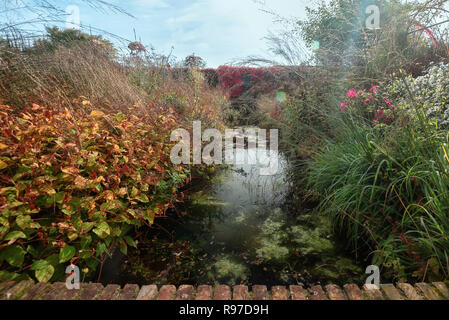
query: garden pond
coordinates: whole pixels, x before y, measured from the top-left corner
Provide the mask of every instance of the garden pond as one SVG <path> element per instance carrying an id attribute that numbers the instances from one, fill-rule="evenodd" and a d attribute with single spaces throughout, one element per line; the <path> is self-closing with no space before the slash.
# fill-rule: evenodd
<path id="1" fill-rule="evenodd" d="M 293 186 L 288 174 L 292 167 L 282 153 L 278 153 L 279 165 L 277 175 L 263 176 L 259 174 L 259 165 L 234 165 L 230 168 L 217 170 L 212 178 L 199 181 L 189 188 L 186 201 L 166 217 L 156 219 L 154 228 L 148 228 L 140 238 L 138 249 L 131 249 L 125 257 L 117 249 L 112 258 L 107 260 L 103 268 L 100 281 L 105 284 L 114 283 L 123 285 L 127 283 L 148 284 L 226 284 L 230 285 L 241 284 L 251 285 L 255 284 L 276 285 L 299 284 L 305 285 L 335 283 L 341 285 L 348 282 L 363 283 L 365 278 L 365 265 L 355 260 L 342 246 L 342 241 L 335 238 L 329 220 L 312 208 L 304 208 L 297 199 L 291 196 Z M 247 156 L 248 149 L 238 150 Z"/>

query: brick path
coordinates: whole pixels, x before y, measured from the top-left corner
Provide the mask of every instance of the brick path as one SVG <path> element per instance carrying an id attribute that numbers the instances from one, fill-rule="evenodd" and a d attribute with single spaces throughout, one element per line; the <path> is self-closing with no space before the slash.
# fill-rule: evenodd
<path id="1" fill-rule="evenodd" d="M 182 285 L 177 288 L 172 285 L 164 285 L 160 287 L 153 285 L 147 285 L 140 287 L 134 284 L 127 284 L 122 288 L 118 285 L 109 285 L 105 287 L 101 284 L 97 283 L 81 284 L 80 290 L 68 290 L 63 282 L 58 282 L 51 284 L 28 281 L 17 282 L 11 281 L 0 282 L 0 300 L 449 300 L 449 291 L 447 286 L 441 282 L 411 284 L 406 283 L 392 284 L 381 284 L 379 289 L 371 285 L 365 285 L 361 288 L 355 284 L 347 284 L 342 287 L 335 285 L 327 285 L 323 287 L 319 285 L 313 286 L 307 289 L 297 285 L 285 286 L 273 286 L 270 290 L 264 285 L 255 285 L 250 288 L 243 285 L 238 285 L 231 287 L 224 285 L 220 285 L 214 288 L 208 285 L 201 285 L 197 287 L 189 285 Z"/>

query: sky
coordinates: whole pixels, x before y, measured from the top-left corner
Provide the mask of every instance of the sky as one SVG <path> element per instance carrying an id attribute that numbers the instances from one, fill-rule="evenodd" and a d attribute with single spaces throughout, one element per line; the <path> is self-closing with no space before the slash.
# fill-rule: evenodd
<path id="1" fill-rule="evenodd" d="M 270 54 L 268 44 L 265 38 L 271 32 L 276 33 L 282 29 L 282 25 L 278 20 L 278 16 L 267 13 L 266 11 L 274 12 L 278 15 L 290 21 L 306 20 L 306 6 L 316 6 L 319 0 L 103 0 L 120 7 L 134 17 L 121 13 L 115 13 L 110 10 L 101 10 L 90 7 L 87 3 L 102 0 L 48 0 L 58 6 L 62 11 L 75 7 L 79 12 L 79 21 L 88 31 L 90 26 L 96 35 L 95 28 L 103 30 L 131 41 L 135 40 L 134 29 L 138 40 L 148 47 L 154 47 L 159 54 L 172 54 L 178 61 L 193 53 L 206 61 L 208 67 L 216 68 L 221 65 L 242 61 L 249 56 L 257 56 L 275 60 L 279 58 Z M 5 0 L 10 7 L 17 3 L 28 4 L 39 0 Z M 6 16 L 5 12 L 17 13 L 0 7 L 0 25 Z M 301 49 L 304 50 L 304 44 L 300 42 Z M 305 54 L 310 54 L 310 50 L 305 50 Z M 12 21 L 16 20 L 12 14 Z M 118 41 L 113 42 L 118 45 Z"/>
<path id="2" fill-rule="evenodd" d="M 299 0 L 127 0 L 108 0 L 124 9 L 136 18 L 125 15 L 99 11 L 88 6 L 81 0 L 63 1 L 57 1 L 63 6 L 75 5 L 79 7 L 79 15 L 81 24 L 85 26 L 92 26 L 112 33 L 130 40 L 134 40 L 134 28 L 138 39 L 146 46 L 152 46 L 160 53 L 168 54 L 173 46 L 173 55 L 180 60 L 193 53 L 203 58 L 210 68 L 240 60 L 248 56 L 256 56 L 271 57 L 267 49 L 267 42 L 265 38 L 270 32 L 275 32 L 281 29 L 276 17 L 263 11 L 272 11 L 288 19 L 305 19 L 305 5 L 310 5 L 311 1 Z"/>

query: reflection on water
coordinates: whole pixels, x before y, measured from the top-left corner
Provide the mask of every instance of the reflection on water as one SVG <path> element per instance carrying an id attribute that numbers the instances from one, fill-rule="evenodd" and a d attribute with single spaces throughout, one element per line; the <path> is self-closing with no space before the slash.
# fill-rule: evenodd
<path id="1" fill-rule="evenodd" d="M 234 285 L 239 283 L 272 285 L 277 284 L 307 284 L 320 282 L 324 284 L 328 282 L 342 284 L 349 281 L 360 282 L 364 275 L 362 269 L 350 259 L 344 256 L 331 235 L 331 228 L 327 219 L 309 210 L 298 208 L 296 212 L 287 212 L 283 209 L 290 185 L 286 175 L 289 163 L 279 153 L 278 174 L 270 176 L 259 176 L 259 165 L 235 165 L 232 169 L 220 171 L 210 183 L 200 185 L 180 210 L 189 214 L 159 220 L 160 230 L 149 230 L 146 241 L 141 241 L 137 250 L 121 260 L 116 260 L 116 267 L 105 266 L 101 281 L 121 283 L 128 282 L 164 284 L 168 283 L 178 285 L 185 283 L 198 284 L 215 283 Z M 247 149 L 238 151 L 243 158 L 249 153 Z"/>

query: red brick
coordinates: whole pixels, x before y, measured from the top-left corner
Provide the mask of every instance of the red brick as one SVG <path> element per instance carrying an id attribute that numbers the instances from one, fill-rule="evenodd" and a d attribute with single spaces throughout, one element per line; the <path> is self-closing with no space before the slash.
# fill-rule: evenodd
<path id="1" fill-rule="evenodd" d="M 158 294 L 158 289 L 156 285 L 145 285 L 144 287 L 143 285 L 137 297 L 137 300 L 155 300 Z"/>
<path id="2" fill-rule="evenodd" d="M 272 300 L 288 300 L 288 292 L 285 286 L 273 286 L 271 290 L 272 292 Z"/>
<path id="3" fill-rule="evenodd" d="M 363 292 L 369 301 L 370 300 L 385 300 L 383 295 L 379 287 L 374 284 L 364 284 L 363 287 Z"/>
<path id="4" fill-rule="evenodd" d="M 416 283 L 415 286 L 428 300 L 442 300 L 442 299 L 435 289 L 425 283 Z"/>
<path id="5" fill-rule="evenodd" d="M 57 282 L 52 284 L 48 291 L 45 291 L 47 292 L 38 299 L 40 300 L 59 300 L 59 297 L 63 290 L 66 289 L 66 284 L 63 282 Z"/>
<path id="6" fill-rule="evenodd" d="M 78 300 L 93 300 L 101 293 L 104 288 L 102 284 L 98 283 L 85 284 L 83 290 L 78 298 Z"/>
<path id="7" fill-rule="evenodd" d="M 380 286 L 385 295 L 388 300 L 404 300 L 404 299 L 400 293 L 394 286 L 393 284 L 380 284 Z"/>
<path id="8" fill-rule="evenodd" d="M 397 286 L 404 294 L 407 298 L 409 300 L 423 300 L 423 298 L 417 291 L 413 286 L 407 283 L 398 283 Z"/>
<path id="9" fill-rule="evenodd" d="M 326 294 L 325 293 L 320 285 L 315 285 L 317 286 L 312 286 L 309 290 L 310 296 L 309 294 L 309 299 L 312 300 L 327 300 Z"/>
<path id="10" fill-rule="evenodd" d="M 446 285 L 442 282 L 434 282 L 432 283 L 435 288 L 447 299 L 449 299 L 449 291 Z"/>
<path id="11" fill-rule="evenodd" d="M 252 298 L 254 300 L 269 300 L 269 296 L 267 288 L 265 285 L 253 285 L 252 288 L 253 295 Z"/>
<path id="12" fill-rule="evenodd" d="M 47 292 L 47 291 L 51 286 L 50 284 L 41 282 L 36 284 L 25 293 L 20 299 L 21 300 L 32 300 L 37 298 Z"/>
<path id="13" fill-rule="evenodd" d="M 13 286 L 8 289 L 3 291 L 1 299 L 5 299 L 10 300 L 15 300 L 19 298 L 29 289 L 33 286 L 34 286 L 34 282 L 30 280 L 26 280 L 17 283 Z"/>
<path id="14" fill-rule="evenodd" d="M 196 300 L 210 300 L 212 295 L 212 287 L 209 285 L 200 285 L 199 287 L 198 285 L 197 291 Z"/>
<path id="15" fill-rule="evenodd" d="M 194 292 L 194 287 L 191 285 L 182 285 L 178 288 L 176 300 L 193 300 Z"/>
<path id="16" fill-rule="evenodd" d="M 290 285 L 289 287 L 291 299 L 294 300 L 305 300 L 307 299 L 305 291 L 302 286 L 296 285 Z"/>
<path id="17" fill-rule="evenodd" d="M 231 296 L 230 287 L 226 285 L 220 285 L 216 287 L 214 291 L 214 300 L 230 300 L 231 298 Z"/>
<path id="18" fill-rule="evenodd" d="M 344 293 L 338 285 L 332 284 L 330 284 L 325 286 L 326 291 L 328 296 L 330 300 L 346 300 L 345 294 Z"/>
<path id="19" fill-rule="evenodd" d="M 365 300 L 365 298 L 363 295 L 363 294 L 359 288 L 356 284 L 347 284 L 343 286 L 343 287 L 350 301 L 351 300 Z"/>
<path id="20" fill-rule="evenodd" d="M 126 284 L 122 291 L 120 293 L 118 300 L 135 300 L 139 291 L 139 286 L 136 284 Z"/>
<path id="21" fill-rule="evenodd" d="M 163 286 L 162 286 L 159 292 L 159 294 L 157 298 L 157 300 L 172 300 L 174 297 L 176 293 L 176 287 L 173 285 L 165 285 Z"/>
<path id="22" fill-rule="evenodd" d="M 16 281 L 10 280 L 5 280 L 7 281 L 0 282 L 0 293 L 1 295 L 2 291 L 6 290 L 16 285 L 17 283 Z"/>
<path id="23" fill-rule="evenodd" d="M 248 300 L 249 296 L 248 289 L 248 287 L 243 285 L 237 285 L 233 287 L 233 300 Z"/>
<path id="24" fill-rule="evenodd" d="M 111 284 L 109 285 L 107 285 L 97 298 L 97 300 L 115 300 L 119 294 L 120 292 L 120 287 L 119 285 Z"/>

